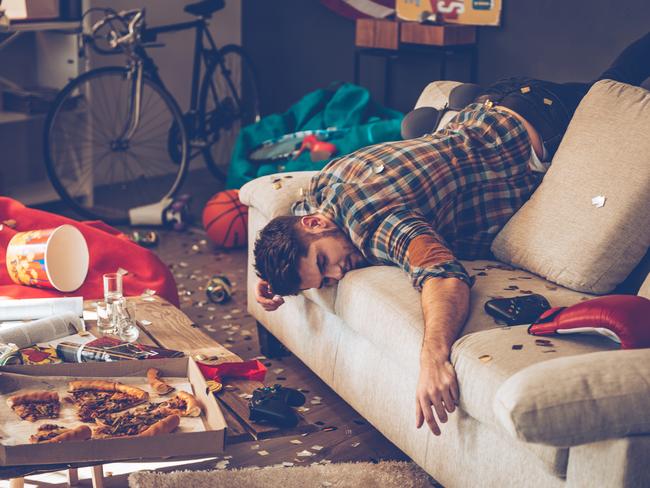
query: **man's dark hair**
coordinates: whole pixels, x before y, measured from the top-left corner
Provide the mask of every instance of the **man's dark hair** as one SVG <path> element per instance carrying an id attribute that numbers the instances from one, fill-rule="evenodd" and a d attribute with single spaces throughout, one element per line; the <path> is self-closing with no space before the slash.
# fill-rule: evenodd
<path id="1" fill-rule="evenodd" d="M 315 240 L 330 233 L 311 234 L 303 230 L 300 223 L 301 217 L 297 216 L 281 216 L 273 219 L 262 229 L 254 245 L 255 267 L 258 276 L 269 283 L 274 293 L 280 295 L 296 295 L 300 290 L 301 279 L 298 270 L 299 260 L 307 255 L 310 243 Z"/>

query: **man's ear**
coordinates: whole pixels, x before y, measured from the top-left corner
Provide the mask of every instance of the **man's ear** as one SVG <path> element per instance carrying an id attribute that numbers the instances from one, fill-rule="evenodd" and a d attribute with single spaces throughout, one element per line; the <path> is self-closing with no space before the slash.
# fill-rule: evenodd
<path id="1" fill-rule="evenodd" d="M 306 232 L 317 234 L 331 228 L 333 224 L 326 218 L 318 214 L 313 214 L 311 215 L 303 216 L 300 221 L 303 228 Z"/>

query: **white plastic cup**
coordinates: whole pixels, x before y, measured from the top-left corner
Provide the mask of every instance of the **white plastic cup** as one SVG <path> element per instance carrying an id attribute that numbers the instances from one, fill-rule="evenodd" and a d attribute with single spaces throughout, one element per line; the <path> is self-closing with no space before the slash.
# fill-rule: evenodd
<path id="1" fill-rule="evenodd" d="M 89 264 L 89 253 L 87 243 L 81 232 L 74 226 L 66 224 L 56 228 L 19 232 L 12 238 L 7 247 L 6 262 L 8 273 L 14 283 L 30 286 L 55 289 L 62 292 L 70 292 L 79 288 L 84 282 L 88 272 Z"/>

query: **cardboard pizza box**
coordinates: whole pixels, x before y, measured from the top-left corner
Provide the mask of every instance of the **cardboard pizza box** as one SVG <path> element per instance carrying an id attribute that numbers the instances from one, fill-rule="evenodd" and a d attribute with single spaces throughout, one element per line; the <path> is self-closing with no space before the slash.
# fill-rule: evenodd
<path id="1" fill-rule="evenodd" d="M 108 380 L 119 378 L 128 378 L 141 383 L 146 383 L 146 372 L 150 367 L 159 369 L 163 378 L 186 378 L 193 389 L 193 393 L 204 409 L 202 416 L 203 430 L 187 432 L 182 431 L 151 437 L 129 437 L 65 442 L 53 444 L 26 444 L 7 445 L 4 436 L 0 440 L 0 466 L 61 464 L 66 463 L 121 461 L 141 459 L 148 460 L 179 457 L 188 458 L 216 455 L 223 452 L 226 427 L 226 423 L 215 397 L 208 389 L 204 378 L 195 362 L 190 358 L 167 359 L 97 363 L 73 363 L 21 366 L 6 366 L 0 368 L 0 401 L 6 406 L 6 398 L 21 389 L 21 382 L 26 386 L 42 381 L 43 377 L 67 377 L 62 379 L 67 386 L 67 378 L 104 378 Z M 22 420 L 12 411 L 10 415 L 3 415 L 1 428 L 6 435 L 19 422 L 32 425 L 33 433 L 41 423 L 57 423 L 58 418 L 34 423 Z M 70 409 L 66 404 L 62 401 L 62 408 Z M 88 424 L 92 429 L 94 424 Z"/>

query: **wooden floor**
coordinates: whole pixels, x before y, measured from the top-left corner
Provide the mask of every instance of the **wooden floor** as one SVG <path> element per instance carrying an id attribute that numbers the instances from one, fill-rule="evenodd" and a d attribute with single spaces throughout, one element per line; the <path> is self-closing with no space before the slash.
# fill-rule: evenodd
<path id="1" fill-rule="evenodd" d="M 227 446 L 224 455 L 196 466 L 202 469 L 218 468 L 225 469 L 254 466 L 291 465 L 302 466 L 317 462 L 328 463 L 355 461 L 408 460 L 408 457 L 369 424 L 300 361 L 293 356 L 273 360 L 261 359 L 268 368 L 266 384 L 271 385 L 275 383 L 302 389 L 307 399 L 305 416 L 308 421 L 317 425 L 320 430 L 306 435 L 280 437 L 259 441 L 249 441 Z M 260 355 L 255 321 L 246 311 L 246 251 L 215 252 L 207 241 L 202 230 L 195 229 L 183 232 L 162 231 L 160 246 L 155 251 L 170 267 L 179 288 L 181 308 L 201 329 L 244 359 L 251 359 Z M 210 277 L 217 274 L 227 275 L 235 287 L 232 302 L 224 305 L 208 303 L 204 290 L 205 285 Z M 116 475 L 107 477 L 105 486 L 126 486 L 126 476 L 116 476 L 124 467 L 108 465 L 104 468 L 107 473 L 114 471 Z M 65 482 L 64 473 L 38 477 L 40 486 L 63 486 Z M 82 479 L 80 485 L 90 486 L 90 480 Z M 134 470 L 139 468 L 135 465 L 128 468 Z"/>

